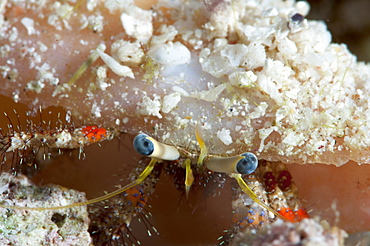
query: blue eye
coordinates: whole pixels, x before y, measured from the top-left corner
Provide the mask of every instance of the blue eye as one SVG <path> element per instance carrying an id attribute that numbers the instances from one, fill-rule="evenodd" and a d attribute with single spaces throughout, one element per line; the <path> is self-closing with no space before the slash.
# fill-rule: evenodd
<path id="1" fill-rule="evenodd" d="M 152 141 L 148 139 L 148 135 L 144 134 L 139 134 L 134 138 L 133 145 L 135 149 L 138 153 L 142 155 L 149 156 L 154 152 L 154 145 Z"/>
<path id="2" fill-rule="evenodd" d="M 205 166 L 210 170 L 216 172 L 232 173 L 239 174 L 248 174 L 253 173 L 256 169 L 258 165 L 258 158 L 252 153 L 248 152 L 240 155 L 233 156 L 229 157 L 213 156 L 209 156 L 205 161 Z"/>
<path id="3" fill-rule="evenodd" d="M 180 154 L 178 150 L 173 146 L 168 145 L 161 143 L 157 141 L 151 137 L 145 134 L 140 134 L 135 137 L 135 138 L 133 142 L 134 147 L 137 152 L 142 155 L 146 156 L 163 160 L 175 160 L 179 158 Z"/>
<path id="4" fill-rule="evenodd" d="M 249 174 L 253 173 L 256 169 L 258 165 L 258 160 L 256 156 L 252 153 L 248 152 L 243 154 L 240 156 L 244 156 L 244 158 L 238 161 L 237 165 L 236 166 L 238 173 L 243 174 Z"/>

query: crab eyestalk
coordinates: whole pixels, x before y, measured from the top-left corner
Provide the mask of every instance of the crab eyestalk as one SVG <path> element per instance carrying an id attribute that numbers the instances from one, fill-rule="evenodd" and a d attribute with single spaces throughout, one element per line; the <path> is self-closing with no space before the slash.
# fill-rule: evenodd
<path id="1" fill-rule="evenodd" d="M 176 160 L 180 157 L 180 154 L 178 150 L 173 146 L 167 145 L 159 142 L 149 136 L 145 134 L 140 134 L 135 137 L 135 138 L 133 142 L 133 145 L 136 151 L 140 154 L 146 156 L 163 160 L 167 160 L 171 161 Z"/>
<path id="2" fill-rule="evenodd" d="M 204 163 L 207 168 L 212 171 L 217 172 L 230 173 L 241 174 L 245 174 L 247 175 L 253 173 L 256 169 L 258 165 L 258 159 L 253 153 L 247 152 L 240 155 L 229 157 L 212 156 L 206 159 Z"/>

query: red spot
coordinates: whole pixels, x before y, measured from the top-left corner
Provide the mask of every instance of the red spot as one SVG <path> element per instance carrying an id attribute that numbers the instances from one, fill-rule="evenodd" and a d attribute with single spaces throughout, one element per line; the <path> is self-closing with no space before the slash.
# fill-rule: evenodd
<path id="1" fill-rule="evenodd" d="M 94 142 L 98 142 L 102 140 L 106 139 L 107 135 L 107 130 L 104 128 L 100 128 L 96 126 L 89 126 L 82 128 L 82 131 L 88 139 L 90 143 L 91 142 L 94 143 Z"/>
<path id="2" fill-rule="evenodd" d="M 293 211 L 289 208 L 288 208 L 282 207 L 284 208 L 281 208 L 278 212 L 285 218 L 291 222 L 296 222 L 295 219 L 296 216 L 295 215 Z"/>
<path id="3" fill-rule="evenodd" d="M 322 145 L 317 148 L 320 149 L 321 149 L 325 146 Z"/>
<path id="4" fill-rule="evenodd" d="M 305 209 L 303 208 L 301 208 L 296 211 L 294 211 L 289 208 L 282 207 L 278 212 L 285 218 L 291 222 L 298 222 L 302 220 L 302 219 L 309 218 L 309 217 Z"/>
<path id="5" fill-rule="evenodd" d="M 263 180 L 266 190 L 267 193 L 275 191 L 276 186 L 277 184 L 276 179 L 272 172 L 266 172 L 263 176 Z"/>
<path id="6" fill-rule="evenodd" d="M 292 177 L 290 173 L 288 171 L 284 170 L 280 172 L 279 176 L 277 181 L 278 183 L 279 188 L 283 191 L 287 191 L 290 187 L 292 181 Z"/>

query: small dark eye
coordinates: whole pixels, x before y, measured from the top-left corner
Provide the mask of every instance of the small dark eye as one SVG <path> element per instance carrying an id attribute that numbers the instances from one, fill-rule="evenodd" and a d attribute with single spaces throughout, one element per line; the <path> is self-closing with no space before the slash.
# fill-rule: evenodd
<path id="1" fill-rule="evenodd" d="M 135 149 L 139 154 L 143 155 L 148 156 L 152 154 L 154 150 L 154 144 L 146 137 L 149 137 L 145 134 L 140 134 L 136 136 L 133 142 L 133 145 Z"/>
<path id="2" fill-rule="evenodd" d="M 298 23 L 301 23 L 305 18 L 304 16 L 298 13 L 294 14 L 291 18 L 291 21 Z"/>
<path id="3" fill-rule="evenodd" d="M 239 160 L 236 167 L 237 171 L 241 174 L 249 174 L 253 173 L 256 169 L 258 165 L 258 160 L 256 156 L 252 153 L 248 152 L 241 155 L 245 157 L 243 159 Z"/>

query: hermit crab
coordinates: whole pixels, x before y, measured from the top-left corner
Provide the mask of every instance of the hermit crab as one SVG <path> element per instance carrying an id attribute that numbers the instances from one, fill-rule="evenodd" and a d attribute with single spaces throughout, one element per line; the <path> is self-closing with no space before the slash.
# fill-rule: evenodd
<path id="1" fill-rule="evenodd" d="M 131 217 L 136 215 L 150 234 L 157 234 L 149 218 L 151 210 L 156 221 L 155 200 L 148 200 L 148 196 L 166 180 L 181 194 L 173 208 L 189 203 L 190 214 L 202 211 L 191 200 L 206 201 L 220 196 L 218 188 L 233 185 L 232 194 L 228 194 L 234 222 L 221 225 L 219 216 L 213 226 L 219 231 L 229 228 L 220 239 L 219 244 L 231 243 L 257 231 L 278 217 L 295 222 L 308 216 L 292 180 L 296 180 L 303 194 L 316 193 L 307 203 L 310 215 L 333 216 L 332 223 L 356 231 L 366 230 L 367 213 L 358 213 L 342 207 L 342 202 L 335 203 L 332 195 L 349 200 L 342 190 L 365 190 L 369 183 L 364 176 L 366 166 L 356 167 L 369 162 L 368 113 L 369 66 L 357 61 L 344 45 L 332 43 L 330 34 L 322 22 L 308 20 L 309 5 L 304 1 L 257 0 L 209 1 L 129 1 L 70 0 L 61 2 L 1 1 L 0 70 L 4 83 L 1 93 L 6 96 L 4 124 L 1 139 L 2 154 L 14 168 L 42 169 L 36 158 L 29 160 L 29 152 L 43 152 L 44 159 L 56 164 L 52 149 L 77 148 L 81 162 L 84 157 L 100 160 L 100 175 L 112 164 L 111 157 L 121 161 L 121 166 L 112 168 L 115 176 L 122 175 L 122 180 L 113 180 L 111 173 L 102 183 L 112 181 L 96 197 L 118 184 L 123 193 L 89 207 L 91 219 L 90 232 L 94 239 L 120 244 L 138 243 Z M 53 235 L 67 224 L 66 219 L 72 217 L 79 205 L 96 202 L 109 196 L 87 201 L 80 197 L 69 202 L 58 197 L 59 204 L 35 204 L 38 210 L 48 211 Z M 7 219 L 16 213 L 28 214 L 31 203 L 11 204 L 15 197 L 26 197 L 8 175 L 4 182 L 5 195 L 11 200 L 3 199 L 3 210 Z M 143 151 L 131 142 L 139 135 L 143 143 L 161 148 L 172 158 Z M 248 157 L 260 160 L 255 172 L 243 171 L 247 176 L 240 177 L 239 162 Z M 356 202 L 356 211 L 367 211 L 368 197 L 355 192 L 349 192 Z M 73 176 L 73 169 L 80 164 L 69 166 L 67 174 L 57 171 L 63 178 Z M 12 119 L 10 99 L 21 107 Z M 357 172 L 355 176 L 345 170 L 346 177 L 334 174 L 348 168 Z M 285 231 L 300 231 L 282 221 Z M 80 219 L 78 225 L 86 229 L 88 219 Z M 337 192 L 320 189 L 331 184 Z M 79 177 L 85 185 L 88 178 L 80 173 Z M 52 211 L 70 205 L 63 213 Z M 164 185 L 168 190 L 162 197 L 169 197 L 170 185 Z M 108 154 L 118 146 L 120 150 L 114 155 Z M 39 122 L 32 118 L 37 114 L 41 115 Z M 40 176 L 39 181 L 54 175 Z M 135 154 L 135 148 L 146 157 Z M 331 181 L 336 177 L 346 182 Z M 46 120 L 50 110 L 54 116 Z M 337 232 L 338 243 L 343 234 Z M 59 242 L 61 237 L 47 240 Z M 22 114 L 29 111 L 24 122 Z M 61 156 L 69 157 L 66 149 Z M 320 164 L 343 166 L 339 168 Z M 89 179 L 96 181 L 98 174 Z M 14 223 L 6 227 L 12 230 Z M 366 226 L 355 229 L 358 224 Z M 284 164 L 305 164 L 300 166 Z M 124 160 L 131 164 L 123 165 Z"/>

